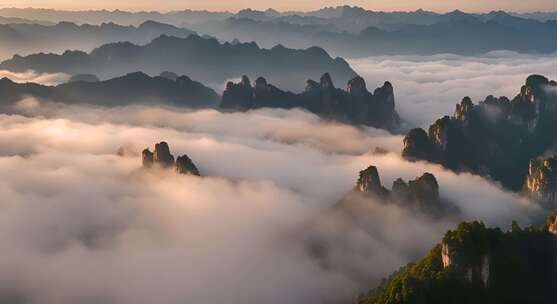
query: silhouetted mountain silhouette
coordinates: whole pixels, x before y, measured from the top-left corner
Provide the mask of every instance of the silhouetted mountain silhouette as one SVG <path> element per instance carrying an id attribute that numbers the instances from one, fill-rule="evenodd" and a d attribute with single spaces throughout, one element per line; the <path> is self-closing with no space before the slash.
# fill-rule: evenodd
<path id="1" fill-rule="evenodd" d="M 0 52 L 0 56 L 9 58 L 15 54 L 30 54 L 36 52 L 62 52 L 69 49 L 89 51 L 102 44 L 127 41 L 138 44 L 145 44 L 163 34 L 184 38 L 196 33 L 190 30 L 152 21 L 147 21 L 136 27 L 119 25 L 112 23 L 104 23 L 100 25 L 91 25 L 87 24 L 81 25 L 69 22 L 63 22 L 53 25 L 42 25 L 27 23 L 0 24 L 0 36 L 2 43 L 2 48 Z"/>
<path id="2" fill-rule="evenodd" d="M 141 72 L 136 72 L 120 77 L 100 82 L 76 81 L 54 86 L 47 86 L 31 83 L 21 84 L 13 82 L 7 78 L 0 79 L 0 104 L 9 106 L 25 97 L 31 97 L 40 98 L 52 101 L 68 103 L 84 103 L 97 105 L 114 106 L 136 104 L 163 104 L 196 108 L 215 106 L 219 99 L 218 95 L 211 89 L 204 86 L 200 83 L 192 80 L 186 76 L 178 77 L 175 81 L 161 77 L 151 77 Z"/>
<path id="3" fill-rule="evenodd" d="M 325 73 L 321 77 L 319 83 L 312 80 L 307 80 L 305 91 L 299 94 L 284 91 L 268 83 L 266 79 L 262 77 L 257 78 L 252 86 L 247 76 L 243 76 L 239 83 L 228 82 L 220 106 L 224 109 L 247 110 L 265 107 L 276 108 L 292 108 L 297 107 L 306 109 L 323 117 L 359 125 L 366 125 L 396 131 L 400 126 L 400 119 L 395 110 L 394 92 L 392 85 L 386 81 L 383 86 L 370 93 L 367 89 L 364 79 L 360 77 L 355 77 L 348 82 L 347 90 L 336 88 L 329 73 Z"/>
<path id="4" fill-rule="evenodd" d="M 557 51 L 557 41 L 547 38 L 557 35 L 557 21 L 541 21 L 517 17 L 501 11 L 487 14 L 469 14 L 458 10 L 444 14 L 420 11 L 404 13 L 387 13 L 367 11 L 360 8 L 340 7 L 334 10 L 320 13 L 315 12 L 301 16 L 284 16 L 263 18 L 260 13 L 236 15 L 223 21 L 216 20 L 203 26 L 204 32 L 222 39 L 237 38 L 241 41 L 255 41 L 266 47 L 280 43 L 289 47 L 300 48 L 318 45 L 339 56 L 352 57 L 391 54 L 427 54 L 450 53 L 467 55 L 499 50 L 509 50 L 519 52 L 551 53 Z"/>
<path id="5" fill-rule="evenodd" d="M 207 84 L 222 85 L 226 80 L 246 75 L 251 76 L 262 75 L 288 89 L 302 89 L 305 80 L 316 77 L 328 71 L 339 81 L 346 82 L 357 75 L 342 58 L 333 59 L 322 49 L 315 47 L 304 50 L 296 50 L 278 46 L 269 50 L 260 48 L 254 43 L 233 44 L 227 43 L 222 44 L 215 40 L 192 35 L 185 39 L 163 35 L 143 47 L 128 42 L 108 44 L 100 47 L 89 53 L 77 51 L 67 51 L 61 55 L 40 53 L 24 57 L 16 56 L 0 64 L 0 69 L 15 71 L 35 70 L 39 72 L 63 72 L 73 74 L 93 73 L 104 79 L 139 70 L 152 75 L 167 71 L 188 75 Z"/>

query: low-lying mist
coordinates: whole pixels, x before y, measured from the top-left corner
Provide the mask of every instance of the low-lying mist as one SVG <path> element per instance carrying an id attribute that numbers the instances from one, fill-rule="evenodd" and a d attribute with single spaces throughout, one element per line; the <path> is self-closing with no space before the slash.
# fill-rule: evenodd
<path id="1" fill-rule="evenodd" d="M 8 78 L 13 81 L 19 83 L 36 83 L 46 85 L 56 85 L 67 82 L 70 78 L 70 76 L 66 74 L 62 73 L 54 73 L 50 74 L 46 73 L 37 73 L 33 71 L 28 71 L 24 73 L 18 73 L 4 70 L 0 70 L 0 79 L 4 78 Z"/>
<path id="2" fill-rule="evenodd" d="M 17 115 L 0 115 L 0 210 L 0 249 L 4 253 L 0 263 L 0 298 L 16 302 L 37 303 L 196 303 L 334 303 L 353 300 L 359 292 L 376 284 L 378 280 L 426 251 L 458 220 L 478 219 L 505 229 L 512 219 L 528 225 L 539 211 L 534 205 L 479 177 L 466 174 L 456 175 L 437 166 L 424 163 L 409 163 L 399 157 L 402 137 L 371 128 L 360 128 L 324 121 L 312 114 L 299 110 L 261 110 L 242 113 L 223 113 L 213 110 L 191 111 L 182 109 L 138 106 L 114 108 L 71 106 L 27 99 L 16 105 Z M 412 179 L 427 171 L 438 177 L 442 196 L 457 204 L 462 212 L 457 219 L 434 221 L 394 206 L 371 201 L 362 202 L 368 215 L 370 231 L 364 231 L 334 217 L 328 217 L 315 226 L 319 234 L 332 240 L 341 239 L 351 245 L 333 249 L 326 266 L 309 255 L 305 241 L 305 227 L 352 189 L 359 171 L 370 165 L 378 166 L 383 184 L 388 188 L 396 177 Z M 182 176 L 171 172 L 141 169 L 140 151 L 162 140 L 168 141 L 173 155 L 188 154 L 205 177 Z M 378 146 L 392 152 L 387 154 L 372 153 Z M 120 146 L 126 148 L 123 156 L 115 155 Z"/>

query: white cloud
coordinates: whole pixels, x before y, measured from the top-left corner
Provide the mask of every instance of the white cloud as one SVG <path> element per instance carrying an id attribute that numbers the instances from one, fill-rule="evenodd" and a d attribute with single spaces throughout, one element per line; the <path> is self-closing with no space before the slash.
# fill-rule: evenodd
<path id="1" fill-rule="evenodd" d="M 35 83 L 46 85 L 55 85 L 67 82 L 71 76 L 63 73 L 55 73 L 51 74 L 47 73 L 38 73 L 33 71 L 29 71 L 21 73 L 18 73 L 5 70 L 0 70 L 0 79 L 5 77 L 15 82 L 20 83 L 26 83 L 30 82 Z"/>
<path id="2" fill-rule="evenodd" d="M 245 113 L 223 113 L 213 110 L 194 111 L 165 107 L 136 106 L 109 108 L 51 103 L 27 98 L 16 104 L 13 110 L 27 116 L 0 115 L 0 227 L 0 297 L 22 297 L 30 303 L 192 303 L 334 303 L 352 300 L 362 288 L 369 288 L 381 278 L 424 253 L 460 220 L 483 220 L 489 225 L 507 227 L 514 218 L 523 224 L 533 223 L 541 213 L 538 207 L 482 178 L 468 174 L 457 175 L 436 165 L 406 162 L 399 157 L 403 137 L 372 128 L 360 128 L 324 121 L 312 114 L 299 110 L 264 109 Z M 506 52 L 497 52 L 474 58 L 449 55 L 432 56 L 380 57 L 351 61 L 372 88 L 386 80 L 394 82 L 398 110 L 407 121 L 422 126 L 429 125 L 436 117 L 452 113 L 455 103 L 466 95 L 478 100 L 490 94 L 514 97 L 529 74 L 540 73 L 554 79 L 557 68 L 557 57 L 520 55 Z M 320 216 L 353 188 L 358 172 L 370 165 L 378 166 L 383 184 L 388 188 L 396 178 L 413 179 L 428 171 L 438 178 L 442 197 L 455 203 L 462 213 L 455 218 L 434 221 L 395 206 L 371 201 L 359 202 L 367 221 L 358 225 L 337 216 Z M 187 153 L 207 178 L 180 176 L 171 172 L 145 171 L 140 168 L 139 151 L 161 140 L 169 142 L 174 155 Z M 53 84 L 67 80 L 65 75 L 3 74 L 19 82 L 32 81 Z M 308 255 L 307 239 L 316 236 L 327 241 L 329 252 L 323 261 Z M 117 157 L 114 152 L 123 145 L 128 150 L 126 157 Z M 378 155 L 371 152 L 378 147 L 386 148 L 391 154 Z"/>
<path id="3" fill-rule="evenodd" d="M 452 55 L 418 56 L 389 56 L 350 60 L 352 66 L 368 83 L 368 87 L 373 87 L 387 80 L 391 81 L 395 88 L 396 106 L 403 119 L 417 126 L 428 126 L 436 119 L 445 115 L 452 115 L 456 103 L 461 101 L 463 97 L 468 96 L 476 102 L 483 99 L 488 95 L 513 97 L 520 92 L 520 88 L 524 84 L 526 77 L 532 74 L 541 74 L 551 79 L 557 78 L 557 55 L 527 55 L 504 51 L 498 51 L 475 57 Z"/>
<path id="4" fill-rule="evenodd" d="M 0 295 L 25 295 L 30 303 L 172 303 L 333 303 L 352 300 L 363 285 L 367 288 L 377 280 L 429 249 L 456 220 L 433 222 L 396 207 L 367 202 L 370 233 L 332 218 L 317 225 L 317 234 L 346 240 L 347 246 L 332 247 L 329 267 L 325 267 L 307 253 L 305 239 L 307 223 L 326 210 L 353 187 L 358 171 L 372 164 L 378 166 L 384 184 L 388 187 L 397 176 L 411 179 L 429 170 L 439 178 L 443 196 L 452 200 L 464 211 L 459 219 L 481 219 L 492 225 L 507 225 L 513 218 L 528 224 L 537 211 L 535 207 L 478 177 L 454 174 L 434 165 L 406 162 L 398 157 L 402 138 L 377 130 L 324 122 L 314 115 L 298 110 L 268 110 L 224 114 L 213 110 L 193 111 L 155 107 L 102 108 L 33 102 L 33 106 L 18 108 L 30 117 L 0 114 L 0 201 L 0 244 L 3 256 L 0 266 Z M 207 178 L 201 178 L 141 170 L 138 151 L 160 140 L 169 142 L 174 155 L 187 153 Z M 124 145 L 134 152 L 128 157 L 116 157 L 115 150 Z M 381 156 L 371 153 L 379 145 L 395 153 Z"/>

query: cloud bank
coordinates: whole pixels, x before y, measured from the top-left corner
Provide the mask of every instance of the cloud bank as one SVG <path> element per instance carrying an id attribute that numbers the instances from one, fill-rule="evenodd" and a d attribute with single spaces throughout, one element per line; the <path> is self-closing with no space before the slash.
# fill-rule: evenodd
<path id="1" fill-rule="evenodd" d="M 455 104 L 461 101 L 463 97 L 468 96 L 475 102 L 483 99 L 488 95 L 513 97 L 520 92 L 520 87 L 524 84 L 526 77 L 532 74 L 541 74 L 551 79 L 557 78 L 557 55 L 528 55 L 505 51 L 498 51 L 475 57 L 452 55 L 418 56 L 396 56 L 374 57 L 349 61 L 351 65 L 368 83 L 370 87 L 388 80 L 392 82 L 395 88 L 397 110 L 406 121 L 415 126 L 428 126 L 436 119 L 445 115 L 451 115 L 454 111 Z"/>
<path id="2" fill-rule="evenodd" d="M 38 73 L 33 71 L 29 71 L 22 73 L 18 73 L 5 70 L 0 70 L 0 79 L 5 77 L 10 79 L 15 82 L 20 83 L 26 83 L 30 82 L 45 85 L 56 85 L 67 82 L 70 78 L 70 76 L 66 74 L 62 73 L 51 73 L 53 74 L 45 73 Z"/>
<path id="3" fill-rule="evenodd" d="M 138 107 L 102 108 L 86 106 L 69 106 L 26 99 L 15 108 L 21 115 L 0 115 L 0 196 L 0 244 L 3 256 L 0 266 L 0 298 L 14 302 L 39 303 L 195 303 L 335 303 L 353 300 L 357 293 L 427 250 L 459 219 L 480 219 L 491 225 L 508 225 L 513 218 L 525 224 L 531 222 L 539 210 L 531 204 L 478 177 L 454 174 L 434 165 L 406 162 L 398 157 L 402 138 L 378 130 L 325 122 L 314 115 L 300 110 L 261 110 L 244 113 L 223 113 L 213 110 L 192 111 L 159 107 Z M 435 222 L 394 206 L 386 206 L 376 202 L 362 202 L 370 220 L 364 230 L 336 217 L 320 217 L 353 187 L 359 171 L 372 164 L 378 166 L 384 185 L 389 186 L 396 177 L 412 179 L 428 170 L 438 177 L 443 195 L 457 204 L 463 212 L 459 218 Z M 139 151 L 161 140 L 169 141 L 173 155 L 188 153 L 205 177 L 180 176 L 167 171 L 147 171 L 140 168 Z M 308 224 L 316 221 L 313 232 L 330 241 L 331 253 L 324 262 L 308 253 Z M 377 146 L 394 152 L 379 156 L 372 152 Z M 128 152 L 123 158 L 115 153 L 122 145 Z"/>

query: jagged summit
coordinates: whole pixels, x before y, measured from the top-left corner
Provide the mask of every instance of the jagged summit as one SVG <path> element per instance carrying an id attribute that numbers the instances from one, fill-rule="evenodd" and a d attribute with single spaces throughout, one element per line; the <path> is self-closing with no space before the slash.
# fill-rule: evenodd
<path id="1" fill-rule="evenodd" d="M 395 109 L 394 90 L 390 82 L 385 82 L 383 86 L 376 89 L 373 93 L 368 92 L 364 78 L 358 76 L 348 81 L 346 90 L 336 88 L 330 73 L 324 73 L 318 82 L 311 80 L 307 80 L 305 90 L 298 94 L 282 90 L 268 83 L 265 78 L 260 77 L 251 85 L 248 77 L 244 76 L 239 83 L 228 82 L 222 97 L 220 107 L 224 109 L 247 110 L 265 107 L 278 108 L 292 108 L 297 107 L 306 109 L 325 118 L 332 119 L 354 124 L 359 124 L 396 131 L 400 128 L 400 119 Z"/>
<path id="2" fill-rule="evenodd" d="M 193 175 L 200 176 L 200 173 L 198 169 L 190 158 L 186 155 L 183 155 L 178 157 L 176 161 L 175 168 L 176 172 L 180 174 L 189 174 Z"/>
<path id="3" fill-rule="evenodd" d="M 390 191 L 382 185 L 377 167 L 370 166 L 364 170 L 360 171 L 353 193 L 367 197 L 371 197 L 385 203 L 398 205 L 398 206 L 412 210 L 421 212 L 430 216 L 437 218 L 455 211 L 456 207 L 449 203 L 441 201 L 439 190 L 439 185 L 434 175 L 430 173 L 425 173 L 421 176 L 407 183 L 403 179 L 399 178 L 394 181 Z M 341 205 L 350 201 L 350 195 L 340 204 Z"/>
<path id="4" fill-rule="evenodd" d="M 542 75 L 540 75 L 534 74 L 527 77 L 526 81 L 525 86 L 531 88 L 538 88 L 543 85 L 548 85 L 549 83 L 549 79 Z"/>
<path id="5" fill-rule="evenodd" d="M 142 155 L 142 166 L 147 169 L 155 167 L 166 169 L 173 167 L 176 172 L 180 174 L 201 176 L 198 169 L 191 159 L 186 155 L 179 156 L 175 162 L 174 156 L 170 152 L 169 145 L 163 141 L 155 144 L 154 152 L 152 152 L 147 148 L 143 150 Z"/>
<path id="6" fill-rule="evenodd" d="M 359 192 L 366 193 L 372 193 L 382 195 L 386 189 L 382 187 L 378 171 L 375 166 L 369 166 L 367 169 L 360 171 L 358 180 L 356 184 L 355 190 Z"/>
<path id="7" fill-rule="evenodd" d="M 222 83 L 243 74 L 251 76 L 261 75 L 278 82 L 287 89 L 302 89 L 304 80 L 328 72 L 336 78 L 346 82 L 357 75 L 347 62 L 340 58 L 332 58 L 327 52 L 314 49 L 294 49 L 283 47 L 268 49 L 261 48 L 255 43 L 221 43 L 217 39 L 203 37 L 193 34 L 183 37 L 167 34 L 163 34 L 144 44 L 131 43 L 124 39 L 98 46 L 89 53 L 81 52 L 65 52 L 61 55 L 36 53 L 26 56 L 18 56 L 0 63 L 0 68 L 16 72 L 22 72 L 30 69 L 42 73 L 62 72 L 70 75 L 89 73 L 97 75 L 102 79 L 111 78 L 134 71 L 140 70 L 150 75 L 157 75 L 165 71 L 172 71 L 178 74 L 185 74 L 204 83 Z"/>
<path id="8" fill-rule="evenodd" d="M 170 152 L 169 146 L 165 141 L 155 144 L 155 147 L 153 155 L 153 162 L 165 168 L 171 167 L 174 163 L 174 157 Z"/>
<path id="9" fill-rule="evenodd" d="M 536 158 L 552 147 L 555 141 L 555 131 L 557 124 L 557 84 L 540 75 L 530 75 L 515 98 L 488 96 L 478 104 L 474 104 L 470 98 L 466 97 L 458 104 L 452 116 L 445 116 L 435 121 L 427 131 L 420 129 L 411 130 L 404 139 L 403 157 L 409 160 L 425 160 L 438 163 L 457 172 L 468 171 L 495 179 L 508 188 L 517 191 L 523 188 L 530 160 Z"/>
<path id="10" fill-rule="evenodd" d="M 365 81 L 362 77 L 358 76 L 358 77 L 352 79 L 348 82 L 347 91 L 347 92 L 351 94 L 358 95 L 364 94 L 368 92 L 367 89 Z M 391 84 L 387 82 L 384 84 L 388 84 L 390 85 Z"/>

